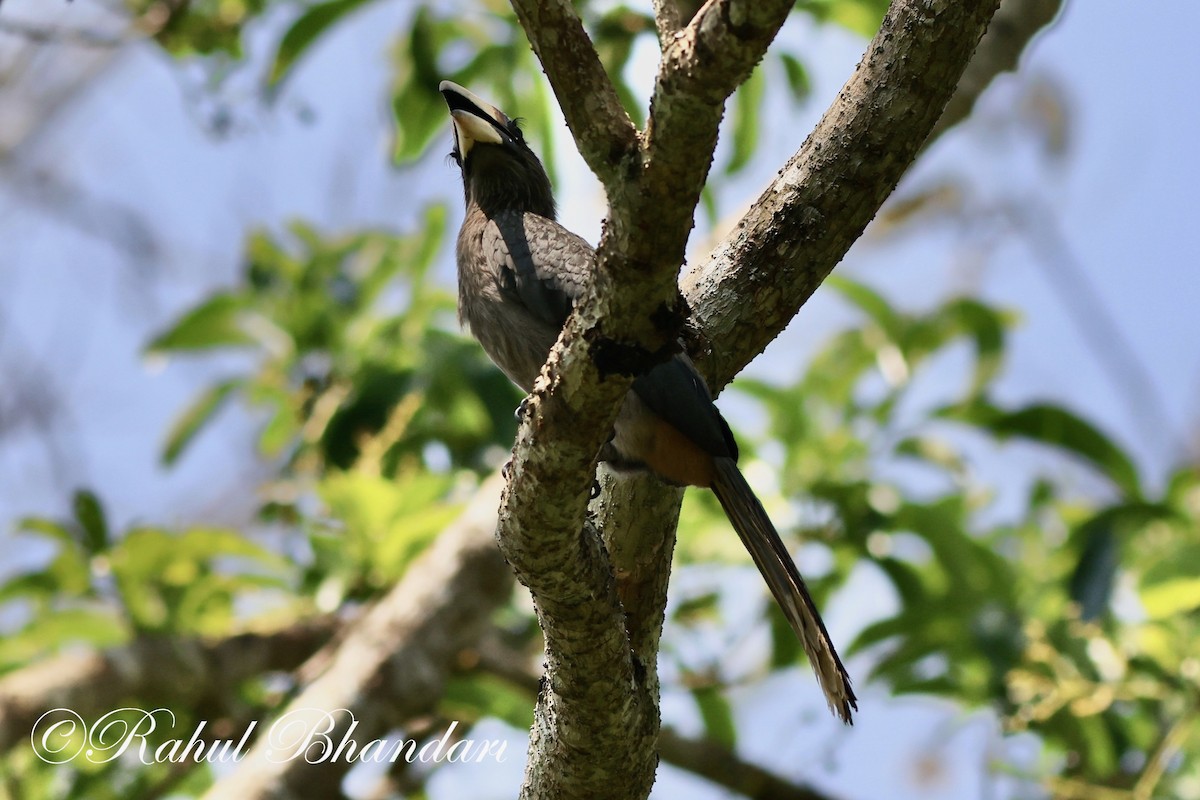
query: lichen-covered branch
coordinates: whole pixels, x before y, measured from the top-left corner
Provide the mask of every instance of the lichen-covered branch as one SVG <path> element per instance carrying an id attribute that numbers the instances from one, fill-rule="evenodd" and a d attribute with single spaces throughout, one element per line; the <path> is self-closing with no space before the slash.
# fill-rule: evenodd
<path id="1" fill-rule="evenodd" d="M 633 375 L 670 351 L 681 320 L 675 279 L 701 185 L 707 176 L 721 110 L 697 110 L 702 101 L 721 103 L 757 62 L 787 13 L 781 4 L 710 0 L 665 55 L 638 167 L 608 186 L 610 210 L 590 291 L 568 323 L 525 407 L 497 532 L 503 552 L 533 596 L 546 641 L 546 677 L 535 714 L 523 798 L 644 797 L 654 780 L 658 687 L 633 647 L 619 588 L 599 536 L 583 522 L 595 459 Z M 702 331 L 722 347 L 706 364 L 720 386 L 776 335 L 862 231 L 907 168 L 948 100 L 998 0 L 896 0 L 858 69 L 831 110 L 731 242 L 719 250 L 690 298 Z M 534 31 L 551 84 L 563 85 L 554 36 Z M 732 302 L 721 292 L 731 287 L 747 289 Z M 653 603 L 644 603 L 656 626 L 662 620 Z"/>
<path id="2" fill-rule="evenodd" d="M 624 109 L 591 41 L 569 0 L 512 0 L 512 6 L 544 69 L 581 154 L 592 170 L 606 187 L 617 184 L 637 150 L 636 128 Z"/>
<path id="3" fill-rule="evenodd" d="M 731 234 L 702 266 L 684 277 L 684 294 L 694 312 L 693 322 L 713 349 L 698 356 L 698 366 L 714 388 L 723 386 L 778 335 L 854 243 L 915 158 L 947 104 L 997 6 L 999 0 L 894 0 L 859 65 L 799 151 L 791 157 Z"/>

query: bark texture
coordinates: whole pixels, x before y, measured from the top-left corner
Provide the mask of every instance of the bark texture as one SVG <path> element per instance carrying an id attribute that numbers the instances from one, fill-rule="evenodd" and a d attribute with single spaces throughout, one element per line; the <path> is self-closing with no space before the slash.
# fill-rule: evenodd
<path id="1" fill-rule="evenodd" d="M 593 506 L 594 526 L 583 527 L 594 454 L 628 382 L 627 365 L 657 347 L 670 347 L 679 317 L 674 279 L 698 189 L 712 157 L 698 146 L 676 167 L 687 192 L 639 195 L 638 181 L 669 174 L 670 130 L 688 127 L 669 116 L 688 113 L 689 80 L 702 84 L 752 67 L 756 44 L 731 65 L 720 56 L 738 34 L 747 5 L 709 0 L 693 18 L 694 0 L 658 0 L 656 8 L 675 15 L 658 25 L 666 57 L 698 74 L 659 78 L 653 114 L 655 161 L 650 140 L 629 122 L 567 0 L 513 0 L 585 156 L 608 188 L 623 235 L 609 236 L 602 272 L 609 298 L 575 318 L 556 350 L 519 439 L 504 520 L 499 528 L 505 551 L 524 578 L 532 574 L 541 621 L 547 630 L 549 671 L 530 763 L 529 797 L 641 797 L 653 781 L 655 741 L 664 759 L 703 774 L 728 760 L 658 730 L 656 660 L 679 494 L 651 478 L 603 478 L 603 495 Z M 774 337 L 842 256 L 925 141 L 965 114 L 980 92 L 1052 17 L 1062 0 L 1005 0 L 995 28 L 981 43 L 980 63 L 956 79 L 996 3 L 985 0 L 897 0 L 858 68 L 821 123 L 738 227 L 683 284 L 705 343 L 694 355 L 713 388 L 723 385 Z M 351 709 L 360 719 L 357 736 L 370 738 L 433 706 L 458 653 L 477 644 L 478 623 L 507 598 L 511 575 L 492 542 L 498 483 L 483 488 L 470 510 L 383 600 L 354 622 L 300 672 L 314 678 L 294 704 Z M 0 685 L 0 747 L 20 744 L 37 713 L 56 706 L 108 709 L 115 693 L 141 694 L 161 681 L 164 693 L 186 687 L 207 695 L 254 672 L 290 668 L 320 645 L 329 630 L 316 626 L 178 647 L 145 640 L 109 654 L 53 661 L 6 677 Z M 267 764 L 250 757 L 209 792 L 209 798 L 332 798 L 346 764 Z M 711 779 L 755 797 L 818 797 L 807 790 L 772 783 L 734 766 Z M 670 204 L 677 231 L 651 231 L 658 254 L 647 260 L 629 247 L 653 222 L 661 203 Z M 687 136 L 703 145 L 721 116 L 710 109 Z M 957 81 L 959 90 L 942 123 L 933 124 Z M 778 12 L 779 3 L 754 6 L 755 19 Z M 723 774 L 751 776 L 734 786 Z"/>
<path id="2" fill-rule="evenodd" d="M 943 112 L 999 0 L 895 0 L 855 71 L 798 152 L 792 156 L 727 239 L 716 248 L 707 262 L 684 278 L 684 289 L 697 328 L 712 346 L 708 354 L 698 354 L 697 365 L 714 388 L 724 386 L 783 329 L 857 239 L 917 155 Z"/>
<path id="3" fill-rule="evenodd" d="M 605 548 L 583 516 L 595 458 L 633 374 L 669 353 L 682 322 L 675 281 L 699 192 L 708 173 L 724 100 L 757 63 L 790 9 L 790 4 L 710 0 L 666 48 L 635 170 L 598 172 L 608 191 L 610 211 L 598 252 L 594 287 L 563 332 L 528 403 L 514 452 L 512 474 L 497 533 L 503 552 L 533 596 L 546 640 L 546 676 L 537 705 L 522 796 L 528 798 L 644 798 L 653 784 L 658 726 L 657 685 L 635 652 Z M 732 236 L 686 286 L 697 326 L 713 346 L 701 364 L 711 385 L 721 387 L 778 334 L 860 234 L 918 153 L 952 94 L 999 0 L 895 0 L 857 69 L 821 122 Z M 526 27 L 554 87 L 568 84 L 554 70 L 572 56 L 555 52 L 564 37 L 551 30 Z M 650 502 L 648 495 L 635 491 L 620 501 Z"/>

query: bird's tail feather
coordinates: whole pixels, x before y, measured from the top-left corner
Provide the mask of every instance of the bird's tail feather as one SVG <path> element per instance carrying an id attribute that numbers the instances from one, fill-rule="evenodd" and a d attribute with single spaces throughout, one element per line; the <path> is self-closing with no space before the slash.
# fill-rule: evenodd
<path id="1" fill-rule="evenodd" d="M 845 723 L 852 724 L 851 709 L 857 710 L 856 699 L 847 673 L 837 653 L 816 607 L 797 568 L 761 504 L 732 459 L 719 457 L 714 459 L 714 476 L 712 488 L 730 520 L 802 644 L 830 707 Z"/>

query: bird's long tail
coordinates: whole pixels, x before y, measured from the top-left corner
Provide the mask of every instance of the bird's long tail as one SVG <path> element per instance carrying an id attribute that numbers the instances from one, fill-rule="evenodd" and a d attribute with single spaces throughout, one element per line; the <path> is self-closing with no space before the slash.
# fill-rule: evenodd
<path id="1" fill-rule="evenodd" d="M 765 511 L 732 458 L 714 458 L 713 490 L 778 603 L 801 642 L 831 709 L 847 724 L 852 724 L 851 710 L 857 710 L 856 699 L 847 673 L 836 651 L 818 611 L 799 572 Z"/>

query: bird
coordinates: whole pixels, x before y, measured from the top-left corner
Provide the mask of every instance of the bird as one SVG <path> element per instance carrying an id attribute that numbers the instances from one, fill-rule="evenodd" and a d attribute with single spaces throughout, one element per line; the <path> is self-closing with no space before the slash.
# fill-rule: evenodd
<path id="1" fill-rule="evenodd" d="M 529 393 L 576 302 L 582 297 L 595 263 L 595 251 L 587 241 L 559 224 L 550 180 L 542 164 L 525 139 L 518 122 L 458 84 L 445 79 L 438 87 L 451 116 L 454 144 L 450 156 L 462 173 L 466 211 L 456 242 L 459 318 L 491 359 L 522 391 Z M 849 725 L 858 706 L 851 682 L 804 581 L 763 506 L 736 465 L 738 449 L 729 427 L 715 406 L 708 386 L 683 351 L 636 378 L 623 401 L 610 438 L 598 456 L 617 470 L 649 470 L 670 484 L 711 488 L 804 648 L 830 709 Z"/>

